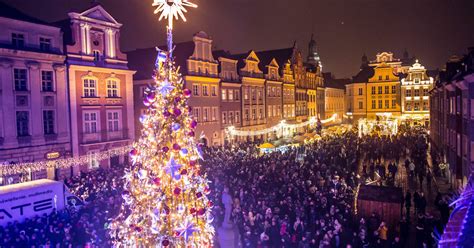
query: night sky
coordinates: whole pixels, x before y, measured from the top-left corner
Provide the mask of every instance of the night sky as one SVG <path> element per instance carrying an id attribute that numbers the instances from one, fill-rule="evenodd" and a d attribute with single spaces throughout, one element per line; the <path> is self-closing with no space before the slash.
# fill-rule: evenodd
<path id="1" fill-rule="evenodd" d="M 243 52 L 251 49 L 264 50 L 291 47 L 295 39 L 306 57 L 307 43 L 314 32 L 323 64 L 323 71 L 335 73 L 339 77 L 348 77 L 356 74 L 360 65 L 360 59 L 364 52 L 370 59 L 374 59 L 377 52 L 386 51 L 393 51 L 396 57 L 401 57 L 405 48 L 430 69 L 441 68 L 448 58 L 454 54 L 461 55 L 467 51 L 467 47 L 474 46 L 474 0 L 469 0 L 194 0 L 200 7 L 196 9 L 191 9 L 187 15 L 188 23 L 184 24 L 180 22 L 175 25 L 175 41 L 189 41 L 193 34 L 201 30 L 207 32 L 214 40 L 215 47 L 233 52 Z M 126 51 L 165 43 L 165 22 L 158 22 L 151 6 L 152 0 L 97 0 L 123 25 L 121 34 L 122 50 Z M 28 14 L 46 21 L 53 21 L 65 19 L 69 10 L 84 10 L 91 4 L 91 0 L 0 0 L 15 7 Z"/>

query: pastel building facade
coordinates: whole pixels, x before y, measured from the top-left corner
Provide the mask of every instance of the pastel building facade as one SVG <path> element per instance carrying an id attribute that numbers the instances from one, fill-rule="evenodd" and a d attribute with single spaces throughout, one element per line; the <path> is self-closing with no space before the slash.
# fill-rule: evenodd
<path id="1" fill-rule="evenodd" d="M 67 81 L 63 40 L 60 28 L 54 26 L 28 16 L 4 4 L 0 4 L 0 57 L 0 163 L 18 163 L 57 159 L 71 156 L 71 147 L 69 127 Z M 16 175 L 9 178 L 0 178 L 2 185 L 6 179 L 9 183 L 50 177 L 54 179 L 56 171 L 52 169 L 24 175 Z"/>
<path id="2" fill-rule="evenodd" d="M 66 55 L 69 88 L 72 144 L 72 152 L 74 156 L 89 156 L 89 163 L 75 167 L 75 174 L 80 170 L 87 170 L 102 167 L 114 166 L 127 161 L 127 155 L 117 155 L 104 160 L 98 159 L 98 153 L 117 148 L 123 147 L 132 143 L 135 138 L 135 130 L 133 100 L 133 71 L 128 68 L 127 56 L 121 52 L 119 40 L 121 24 L 117 22 L 114 18 L 99 5 L 95 5 L 82 12 L 72 12 L 68 14 L 69 18 L 59 23 L 65 31 Z"/>

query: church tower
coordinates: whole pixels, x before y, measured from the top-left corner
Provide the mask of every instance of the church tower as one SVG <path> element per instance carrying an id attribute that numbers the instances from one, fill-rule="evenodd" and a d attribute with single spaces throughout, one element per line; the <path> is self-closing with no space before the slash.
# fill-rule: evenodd
<path id="1" fill-rule="evenodd" d="M 317 51 L 316 41 L 314 39 L 314 35 L 312 35 L 308 47 L 308 52 L 307 63 L 312 65 L 315 66 L 319 66 L 321 63 L 319 55 Z"/>

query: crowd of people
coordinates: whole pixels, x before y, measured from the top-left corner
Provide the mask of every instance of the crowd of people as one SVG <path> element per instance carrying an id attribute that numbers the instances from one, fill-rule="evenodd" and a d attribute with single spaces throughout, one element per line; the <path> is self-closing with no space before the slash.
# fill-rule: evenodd
<path id="1" fill-rule="evenodd" d="M 242 247 L 268 248 L 291 247 L 305 248 L 314 247 L 403 247 L 408 238 L 410 226 L 416 228 L 418 245 L 430 247 L 434 242 L 430 235 L 436 224 L 436 219 L 426 211 L 426 198 L 423 204 L 423 194 L 416 193 L 415 209 L 411 209 L 412 197 L 408 191 L 405 197 L 405 206 L 407 210 L 404 217 L 397 226 L 389 226 L 378 212 L 366 219 L 354 215 L 354 204 L 355 190 L 359 184 L 374 182 L 384 185 L 394 184 L 400 161 L 405 158 L 409 161 L 407 171 L 412 163 L 422 169 L 415 169 L 418 177 L 426 167 L 426 137 L 421 133 L 407 131 L 395 137 L 368 136 L 360 138 L 352 131 L 339 135 L 325 135 L 321 141 L 289 149 L 285 151 L 262 154 L 254 143 L 228 147 L 212 147 L 204 149 L 204 159 L 201 164 L 211 183 L 211 198 L 215 204 L 214 211 L 216 228 L 220 226 L 224 217 L 224 206 L 221 201 L 223 190 L 227 188 L 233 200 L 231 218 L 239 233 Z M 84 200 L 83 206 L 60 211 L 0 227 L 0 247 L 111 247 L 107 231 L 108 223 L 117 213 L 122 203 L 123 167 L 94 170 L 66 180 L 65 185 L 77 196 Z M 442 197 L 436 198 L 439 209 L 447 207 Z"/>
<path id="2" fill-rule="evenodd" d="M 107 227 L 108 223 L 117 213 L 122 203 L 121 190 L 123 171 L 123 167 L 118 168 L 102 169 L 95 170 L 63 181 L 72 193 L 84 200 L 84 204 L 77 203 L 78 207 L 69 207 L 60 211 L 54 211 L 48 215 L 44 215 L 18 222 L 10 223 L 4 227 L 0 226 L 0 247 L 5 248 L 23 248 L 31 247 L 35 248 L 48 247 L 72 248 L 81 247 L 112 247 L 107 235 Z"/>
<path id="3" fill-rule="evenodd" d="M 426 158 L 426 138 L 423 133 L 407 130 L 403 134 L 393 137 L 367 136 L 359 138 L 352 132 L 337 136 L 328 136 L 316 143 L 289 150 L 283 153 L 260 154 L 256 146 L 223 148 L 210 148 L 204 165 L 216 191 L 214 197 L 219 198 L 219 189 L 229 187 L 234 198 L 234 208 L 232 216 L 239 229 L 244 247 L 401 247 L 409 237 L 409 225 L 416 223 L 424 223 L 425 235 L 418 235 L 421 245 L 433 243 L 429 232 L 434 228 L 427 228 L 431 224 L 426 224 L 423 204 L 416 200 L 418 218 L 415 222 L 409 219 L 409 213 L 399 225 L 388 227 L 376 213 L 367 220 L 354 218 L 354 191 L 359 183 L 375 182 L 384 186 L 394 182 L 400 160 L 407 157 L 416 164 L 426 165 L 420 161 Z"/>

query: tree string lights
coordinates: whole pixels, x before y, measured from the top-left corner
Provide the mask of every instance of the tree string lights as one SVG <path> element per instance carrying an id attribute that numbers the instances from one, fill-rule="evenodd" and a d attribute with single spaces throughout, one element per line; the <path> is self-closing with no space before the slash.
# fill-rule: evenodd
<path id="1" fill-rule="evenodd" d="M 31 162 L 14 164 L 10 164 L 0 165 L 0 177 L 6 176 L 17 175 L 42 171 L 49 168 L 62 169 L 69 168 L 75 165 L 80 165 L 89 163 L 92 158 L 99 161 L 107 159 L 111 157 L 111 156 L 115 156 L 127 154 L 130 150 L 130 146 L 129 145 L 121 147 L 110 149 L 109 150 L 96 153 L 91 158 L 91 155 L 85 155 L 77 157 L 72 158 L 68 158 L 53 160 L 48 160 L 36 162 Z"/>
<path id="2" fill-rule="evenodd" d="M 124 190 L 122 194 L 124 203 L 119 214 L 110 225 L 110 235 L 116 247 L 212 247 L 214 229 L 211 223 L 213 219 L 211 212 L 213 204 L 207 197 L 210 192 L 206 176 L 200 173 L 199 159 L 202 158 L 201 147 L 195 144 L 195 130 L 197 123 L 191 116 L 191 108 L 186 104 L 192 92 L 188 89 L 183 89 L 183 80 L 173 61 L 172 52 L 172 17 L 183 17 L 184 6 L 196 7 L 185 0 L 155 0 L 153 5 L 158 7 L 155 13 L 162 12 L 162 16 L 168 17 L 168 51 L 159 51 L 155 65 L 154 82 L 147 87 L 144 103 L 148 108 L 145 114 L 139 118 L 143 125 L 142 134 L 139 140 L 130 152 L 132 163 L 131 169 L 125 172 Z"/>

